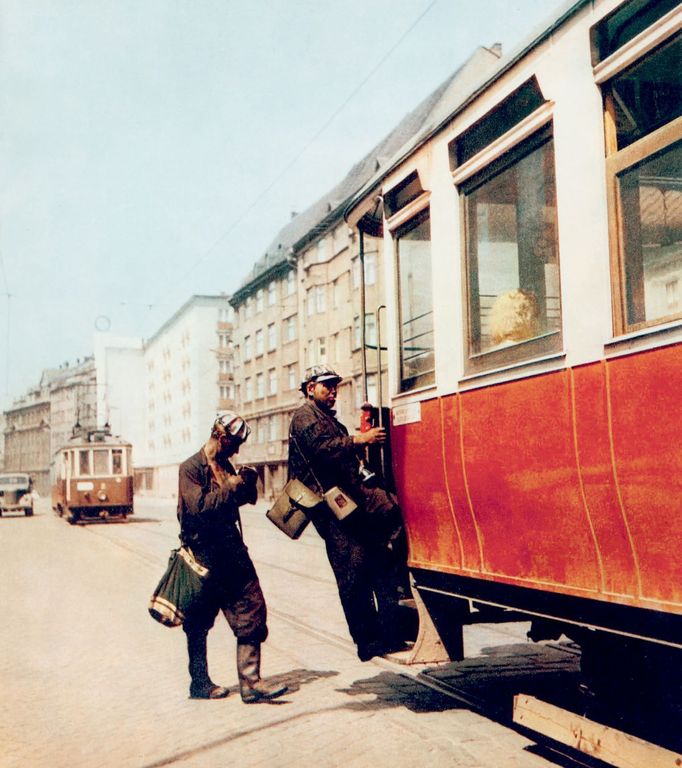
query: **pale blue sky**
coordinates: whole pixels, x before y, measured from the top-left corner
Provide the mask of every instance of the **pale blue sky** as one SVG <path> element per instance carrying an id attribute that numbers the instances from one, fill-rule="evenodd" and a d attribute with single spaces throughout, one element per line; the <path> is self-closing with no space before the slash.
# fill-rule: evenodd
<path id="1" fill-rule="evenodd" d="M 477 46 L 501 42 L 506 53 L 553 17 L 557 0 L 316 0 L 1 0 L 0 15 L 0 407 L 5 407 L 38 379 L 42 370 L 90 354 L 95 320 L 103 314 L 110 319 L 112 333 L 149 337 L 193 293 L 232 292 L 291 214 L 306 208 L 330 188 L 412 108 L 460 65 Z"/>

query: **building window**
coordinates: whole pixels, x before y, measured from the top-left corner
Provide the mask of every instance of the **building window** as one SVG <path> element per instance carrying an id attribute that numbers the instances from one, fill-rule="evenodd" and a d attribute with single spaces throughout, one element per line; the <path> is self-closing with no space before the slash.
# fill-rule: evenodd
<path id="1" fill-rule="evenodd" d="M 378 379 L 377 374 L 373 373 L 367 375 L 366 379 L 367 385 L 367 398 L 366 402 L 376 406 L 378 402 L 378 394 L 377 383 Z M 354 382 L 355 386 L 355 407 L 359 410 L 365 401 L 361 377 L 357 377 Z"/>
<path id="2" fill-rule="evenodd" d="M 333 281 L 332 286 L 332 304 L 334 309 L 340 308 L 341 300 L 341 285 L 340 278 L 338 278 Z"/>
<path id="3" fill-rule="evenodd" d="M 561 343 L 561 318 L 555 182 L 553 143 L 550 125 L 499 158 L 488 167 L 462 184 L 466 225 L 466 262 L 468 297 L 468 370 L 480 370 L 558 350 Z"/>
<path id="4" fill-rule="evenodd" d="M 353 289 L 357 289 L 360 287 L 361 281 L 360 262 L 359 257 L 355 257 L 352 261 L 351 269 L 352 277 L 352 285 Z"/>
<path id="5" fill-rule="evenodd" d="M 263 311 L 264 305 L 264 292 L 262 288 L 259 288 L 256 293 L 256 313 Z"/>
<path id="6" fill-rule="evenodd" d="M 676 299 L 676 282 L 682 275 L 682 90 L 679 83 L 679 63 L 682 57 L 682 38 L 679 34 L 613 77 L 604 87 L 608 147 L 607 174 L 612 203 L 610 211 L 616 236 L 612 245 L 615 268 L 611 271 L 621 277 L 614 288 L 617 298 L 616 333 L 625 333 L 682 317 L 682 310 Z"/>
<path id="7" fill-rule="evenodd" d="M 316 259 L 318 263 L 326 262 L 327 258 L 328 248 L 326 237 L 318 242 L 317 247 L 317 254 Z"/>
<path id="8" fill-rule="evenodd" d="M 326 285 L 319 285 L 315 287 L 315 299 L 316 309 L 317 313 L 324 313 L 326 310 Z"/>
<path id="9" fill-rule="evenodd" d="M 368 313 L 365 316 L 365 344 L 366 348 L 376 348 L 377 343 L 376 324 L 376 319 L 374 314 Z M 362 345 L 361 329 L 359 316 L 355 316 L 353 320 L 353 349 L 360 349 Z"/>
<path id="10" fill-rule="evenodd" d="M 274 414 L 269 417 L 269 439 L 272 441 L 278 440 L 280 436 L 280 419 L 279 415 Z"/>
<path id="11" fill-rule="evenodd" d="M 284 342 L 287 343 L 296 340 L 297 336 L 297 315 L 292 316 L 284 320 Z"/>
<path id="12" fill-rule="evenodd" d="M 258 329 L 255 333 L 255 352 L 256 356 L 262 355 L 264 351 L 264 335 L 262 329 Z"/>
<path id="13" fill-rule="evenodd" d="M 253 296 L 249 296 L 246 300 L 246 319 L 250 319 L 254 314 L 254 305 Z"/>
<path id="14" fill-rule="evenodd" d="M 268 289 L 268 306 L 275 306 L 277 299 L 277 282 L 273 280 L 269 282 Z"/>
<path id="15" fill-rule="evenodd" d="M 322 363 L 326 361 L 327 348 L 326 347 L 326 337 L 318 337 L 316 341 L 316 354 L 318 362 Z"/>
<path id="16" fill-rule="evenodd" d="M 277 373 L 275 368 L 271 368 L 268 373 L 268 395 L 277 395 Z"/>
<path id="17" fill-rule="evenodd" d="M 429 211 L 424 210 L 395 233 L 397 258 L 399 327 L 400 374 L 400 390 L 404 391 L 434 383 L 435 377 L 432 282 L 431 275 L 431 239 Z"/>
<path id="18" fill-rule="evenodd" d="M 252 356 L 252 342 L 251 337 L 248 335 L 244 337 L 244 346 L 243 350 L 244 356 L 244 361 L 249 361 Z"/>
<path id="19" fill-rule="evenodd" d="M 257 421 L 257 427 L 258 443 L 265 444 L 267 440 L 267 419 L 262 418 Z"/>
<path id="20" fill-rule="evenodd" d="M 268 325 L 268 351 L 272 351 L 276 349 L 277 343 L 277 330 L 276 325 L 273 323 Z"/>
<path id="21" fill-rule="evenodd" d="M 253 380 L 251 377 L 247 377 L 244 382 L 245 396 L 245 401 L 248 402 L 253 400 Z"/>
<path id="22" fill-rule="evenodd" d="M 264 374 L 261 372 L 256 375 L 256 398 L 263 398 L 265 395 L 265 379 Z"/>
<path id="23" fill-rule="evenodd" d="M 365 281 L 366 285 L 374 285 L 376 282 L 376 251 L 370 251 L 365 253 L 364 258 L 364 263 Z"/>
<path id="24" fill-rule="evenodd" d="M 289 365 L 287 369 L 287 375 L 288 389 L 293 390 L 297 389 L 299 384 L 297 374 L 297 369 L 296 365 Z"/>
<path id="25" fill-rule="evenodd" d="M 286 282 L 286 292 L 288 296 L 295 294 L 296 290 L 296 272 L 294 268 L 287 273 Z"/>

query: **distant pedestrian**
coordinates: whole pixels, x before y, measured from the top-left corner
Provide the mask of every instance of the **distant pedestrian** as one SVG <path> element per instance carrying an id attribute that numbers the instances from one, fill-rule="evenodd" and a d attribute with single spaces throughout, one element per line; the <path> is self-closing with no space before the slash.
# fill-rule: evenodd
<path id="1" fill-rule="evenodd" d="M 340 521 L 326 505 L 316 508 L 312 515 L 312 523 L 325 542 L 328 558 L 336 579 L 340 598 L 350 633 L 357 647 L 358 656 L 363 661 L 403 647 L 398 619 L 401 578 L 406 572 L 402 516 L 394 499 L 381 487 L 369 487 L 362 482 L 359 455 L 364 446 L 385 441 L 385 430 L 377 427 L 350 437 L 346 427 L 336 419 L 334 407 L 341 376 L 326 365 L 316 365 L 306 372 L 301 388 L 306 400 L 293 414 L 290 428 L 288 477 L 299 479 L 310 487 L 324 492 L 337 485 L 352 498 L 359 508 Z"/>
<path id="2" fill-rule="evenodd" d="M 203 447 L 180 466 L 178 509 L 181 542 L 209 572 L 197 604 L 187 612 L 183 627 L 186 636 L 189 659 L 190 697 L 204 699 L 225 698 L 229 689 L 215 684 L 209 676 L 207 661 L 207 635 L 221 609 L 237 640 L 237 667 L 242 701 L 250 703 L 276 698 L 286 692 L 287 686 L 267 683 L 260 678 L 261 643 L 267 638 L 266 605 L 255 569 L 243 540 L 239 512 L 240 505 L 255 503 L 257 497 L 255 469 L 243 468 L 237 473 L 230 460 L 251 432 L 245 420 L 233 412 L 223 412 L 215 419 L 209 439 Z"/>

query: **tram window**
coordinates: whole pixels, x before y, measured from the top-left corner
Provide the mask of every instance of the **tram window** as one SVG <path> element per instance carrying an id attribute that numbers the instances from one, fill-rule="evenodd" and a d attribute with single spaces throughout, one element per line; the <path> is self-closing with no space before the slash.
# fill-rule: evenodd
<path id="1" fill-rule="evenodd" d="M 432 282 L 431 275 L 431 240 L 429 210 L 419 214 L 396 233 L 398 276 L 398 289 L 400 325 L 400 372 L 401 392 L 435 383 Z"/>
<path id="2" fill-rule="evenodd" d="M 659 321 L 682 312 L 677 295 L 677 284 L 682 275 L 682 142 L 672 146 L 618 176 L 618 183 L 623 225 L 622 235 L 625 270 L 627 319 L 629 325 Z"/>
<path id="3" fill-rule="evenodd" d="M 466 249 L 468 288 L 469 369 L 478 370 L 505 362 L 526 359 L 558 349 L 561 342 L 561 317 L 553 142 L 550 129 L 545 129 L 526 142 L 500 158 L 479 174 L 467 180 L 463 186 L 467 236 Z"/>
<path id="4" fill-rule="evenodd" d="M 677 35 L 617 75 L 604 86 L 607 138 L 611 129 L 607 169 L 612 191 L 613 244 L 614 274 L 621 276 L 615 285 L 616 303 L 615 332 L 625 333 L 682 317 L 682 309 L 678 295 L 678 283 L 682 275 L 682 87 L 679 74 L 682 61 L 682 37 Z"/>
<path id="5" fill-rule="evenodd" d="M 94 467 L 93 475 L 105 475 L 109 474 L 109 449 L 96 449 L 93 451 Z"/>
<path id="6" fill-rule="evenodd" d="M 123 453 L 121 449 L 112 449 L 113 475 L 119 475 L 123 474 Z"/>
<path id="7" fill-rule="evenodd" d="M 90 475 L 90 450 L 79 450 L 79 475 Z"/>
<path id="8" fill-rule="evenodd" d="M 643 59 L 614 78 L 609 85 L 606 94 L 614 114 L 618 150 L 622 149 L 682 114 L 682 85 L 680 81 L 680 71 L 682 67 L 682 38 L 678 38 Z"/>

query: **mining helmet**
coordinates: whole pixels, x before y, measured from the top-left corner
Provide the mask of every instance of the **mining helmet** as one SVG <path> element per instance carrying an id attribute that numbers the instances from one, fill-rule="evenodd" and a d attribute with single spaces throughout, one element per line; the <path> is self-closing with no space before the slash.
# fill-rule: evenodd
<path id="1" fill-rule="evenodd" d="M 326 365 L 314 365 L 306 370 L 304 377 L 300 387 L 302 394 L 307 395 L 307 385 L 311 382 L 341 382 L 343 377 L 338 374 L 330 367 Z"/>
<path id="2" fill-rule="evenodd" d="M 225 433 L 240 440 L 242 442 L 246 441 L 251 431 L 250 427 L 244 419 L 236 413 L 229 411 L 221 411 L 216 416 L 213 426 L 214 431 L 218 425 L 223 427 Z"/>

